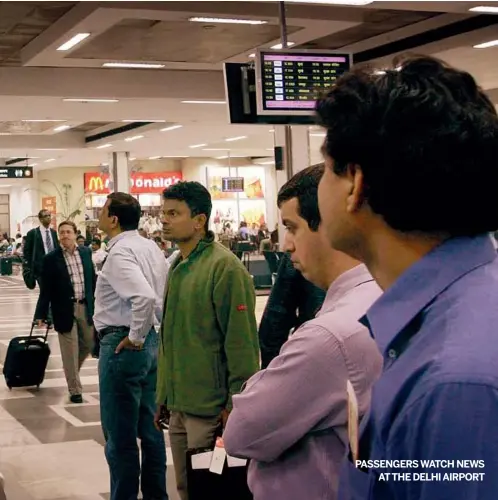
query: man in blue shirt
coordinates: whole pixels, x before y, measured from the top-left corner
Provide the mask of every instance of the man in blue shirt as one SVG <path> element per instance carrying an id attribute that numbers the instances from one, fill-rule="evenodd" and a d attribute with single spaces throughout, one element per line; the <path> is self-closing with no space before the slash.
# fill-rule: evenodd
<path id="1" fill-rule="evenodd" d="M 317 103 L 317 114 L 327 133 L 323 148 L 327 168 L 319 188 L 319 207 L 330 245 L 364 262 L 384 293 L 361 320 L 369 328 L 384 356 L 384 373 L 374 388 L 370 413 L 363 420 L 356 436 L 354 419 L 350 419 L 350 452 L 341 474 L 339 498 L 347 500 L 496 500 L 498 496 L 498 340 L 498 261 L 489 233 L 497 228 L 496 189 L 498 182 L 498 120 L 494 106 L 469 74 L 453 69 L 429 57 L 410 58 L 393 70 L 378 72 L 357 69 L 341 78 Z"/>

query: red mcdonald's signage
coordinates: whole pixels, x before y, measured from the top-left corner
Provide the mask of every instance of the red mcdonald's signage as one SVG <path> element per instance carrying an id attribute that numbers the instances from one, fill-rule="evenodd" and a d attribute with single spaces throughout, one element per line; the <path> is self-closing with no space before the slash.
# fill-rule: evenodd
<path id="1" fill-rule="evenodd" d="M 131 173 L 130 181 L 131 183 L 130 192 L 134 194 L 158 193 L 162 193 L 164 189 L 183 180 L 182 172 L 153 172 L 145 173 L 141 172 Z M 85 194 L 110 194 L 110 189 L 109 185 L 110 179 L 109 174 L 101 174 L 97 172 L 84 173 L 84 190 Z"/>

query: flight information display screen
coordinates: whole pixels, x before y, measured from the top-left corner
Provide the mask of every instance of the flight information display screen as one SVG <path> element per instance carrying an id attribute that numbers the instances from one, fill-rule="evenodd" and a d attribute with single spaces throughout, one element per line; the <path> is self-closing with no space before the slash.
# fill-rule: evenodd
<path id="1" fill-rule="evenodd" d="M 244 177 L 222 177 L 222 192 L 244 192 Z"/>
<path id="2" fill-rule="evenodd" d="M 258 110 L 261 114 L 286 112 L 291 114 L 302 113 L 313 113 L 317 96 L 319 92 L 330 87 L 341 75 L 350 69 L 351 59 L 348 54 L 340 54 L 317 52 L 281 51 L 259 52 L 258 81 Z"/>

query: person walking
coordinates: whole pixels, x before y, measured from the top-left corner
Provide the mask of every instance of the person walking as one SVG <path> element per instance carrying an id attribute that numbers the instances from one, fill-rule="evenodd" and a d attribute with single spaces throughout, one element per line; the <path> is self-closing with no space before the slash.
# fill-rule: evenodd
<path id="1" fill-rule="evenodd" d="M 70 402 L 75 403 L 83 403 L 82 386 L 79 374 L 81 367 L 92 350 L 93 344 L 93 326 L 92 319 L 94 308 L 94 294 L 96 282 L 96 278 L 90 249 L 76 246 L 76 224 L 70 220 L 59 223 L 58 231 L 61 245 L 44 257 L 41 268 L 40 293 L 35 312 L 35 317 L 41 327 L 48 319 L 50 308 L 55 329 L 58 333 L 62 362 L 70 396 Z"/>
<path id="2" fill-rule="evenodd" d="M 40 279 L 42 263 L 44 256 L 60 246 L 58 240 L 57 231 L 51 228 L 50 225 L 52 216 L 48 210 L 40 210 L 38 217 L 41 226 L 32 229 L 26 234 L 26 238 L 23 249 L 23 268 L 27 269 L 32 278 L 40 285 Z M 33 289 L 36 283 L 33 280 Z"/>
<path id="3" fill-rule="evenodd" d="M 140 236 L 138 230 L 141 208 L 137 200 L 129 194 L 117 192 L 109 195 L 99 220 L 99 228 L 109 236 L 108 253 L 97 282 L 94 322 L 100 342 L 99 373 L 101 422 L 106 442 L 105 452 L 110 471 L 111 487 L 111 500 L 136 500 L 141 482 L 141 489 L 144 500 L 167 500 L 166 483 L 166 452 L 163 432 L 155 428 L 154 423 L 157 368 L 158 335 L 154 327 L 161 317 L 168 265 L 164 256 L 155 243 Z M 141 440 L 142 465 L 140 461 L 137 438 Z"/>

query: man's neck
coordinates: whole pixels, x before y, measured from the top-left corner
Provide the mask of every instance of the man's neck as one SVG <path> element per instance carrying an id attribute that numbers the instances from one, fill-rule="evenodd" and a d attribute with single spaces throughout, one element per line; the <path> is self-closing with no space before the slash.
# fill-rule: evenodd
<path id="1" fill-rule="evenodd" d="M 50 226 L 41 225 L 40 228 L 41 229 L 44 231 L 46 231 L 50 229 Z"/>
<path id="2" fill-rule="evenodd" d="M 63 246 L 64 250 L 72 254 L 76 251 L 77 247 L 77 245 L 75 244 L 71 246 Z"/>
<path id="3" fill-rule="evenodd" d="M 192 253 L 197 246 L 200 241 L 206 236 L 206 232 L 202 232 L 193 236 L 190 240 L 182 242 L 178 242 L 177 244 L 184 261 Z"/>
<path id="4" fill-rule="evenodd" d="M 117 236 L 123 232 L 125 232 L 120 229 L 116 228 L 116 229 L 107 231 L 108 238 L 111 239 Z"/>
<path id="5" fill-rule="evenodd" d="M 332 255 L 330 259 L 323 267 L 323 285 L 321 288 L 328 290 L 330 287 L 340 276 L 361 264 L 359 261 L 345 254 L 333 250 L 334 255 Z"/>
<path id="6" fill-rule="evenodd" d="M 442 234 L 431 236 L 419 234 L 403 234 L 392 231 L 393 232 L 375 233 L 368 245 L 363 260 L 372 275 L 382 290 L 388 289 L 404 272 L 428 253 L 448 239 L 450 235 Z"/>

